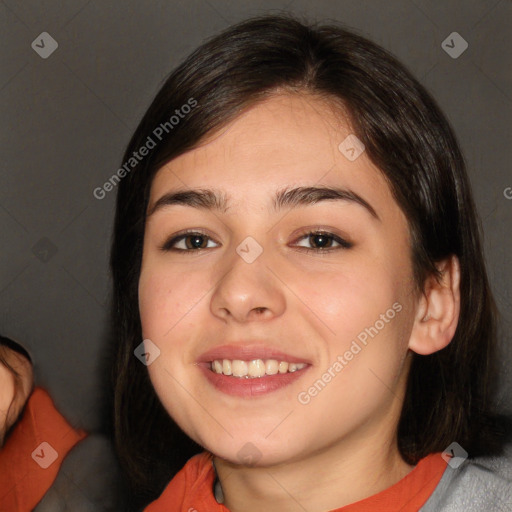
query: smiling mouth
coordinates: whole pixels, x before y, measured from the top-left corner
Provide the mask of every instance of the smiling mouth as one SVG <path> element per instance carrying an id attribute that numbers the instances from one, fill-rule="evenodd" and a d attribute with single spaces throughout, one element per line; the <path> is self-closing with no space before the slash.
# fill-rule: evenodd
<path id="1" fill-rule="evenodd" d="M 209 362 L 209 369 L 214 373 L 232 377 L 250 379 L 276 375 L 292 373 L 302 370 L 308 365 L 304 363 L 297 363 L 285 361 L 280 361 L 276 359 L 255 359 L 247 361 L 243 360 L 217 359 Z"/>

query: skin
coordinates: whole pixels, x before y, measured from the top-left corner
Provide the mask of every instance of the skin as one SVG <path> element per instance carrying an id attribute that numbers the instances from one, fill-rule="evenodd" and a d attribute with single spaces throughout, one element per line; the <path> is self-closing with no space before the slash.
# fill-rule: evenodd
<path id="1" fill-rule="evenodd" d="M 4 445 L 6 438 L 6 434 L 18 419 L 29 397 L 33 387 L 33 372 L 31 363 L 22 355 L 14 351 L 3 346 L 0 346 L 0 448 Z M 17 375 L 1 361 L 3 360 L 19 375 Z"/>
<path id="2" fill-rule="evenodd" d="M 138 296 L 144 336 L 160 347 L 161 354 L 148 368 L 150 378 L 166 410 L 189 436 L 213 453 L 227 508 L 234 512 L 307 510 L 321 512 L 349 504 L 379 492 L 396 483 L 412 470 L 397 451 L 396 434 L 412 352 L 427 354 L 445 347 L 453 337 L 459 313 L 458 264 L 455 257 L 440 263 L 444 279 L 427 281 L 424 294 L 414 293 L 408 221 L 396 203 L 382 174 L 363 152 L 355 161 L 349 161 L 337 147 L 352 131 L 348 119 L 319 98 L 304 94 L 279 94 L 251 108 L 197 148 L 171 161 L 158 172 L 152 184 L 149 210 L 164 193 L 189 188 L 221 188 L 231 199 L 231 207 L 224 213 L 175 204 L 158 209 L 147 218 Z M 246 399 L 223 394 L 210 385 L 194 362 L 210 348 L 234 341 L 263 339 L 280 351 L 310 360 L 312 366 L 292 385 L 267 395 Z M 360 204 L 348 201 L 328 201 L 274 212 L 269 199 L 282 187 L 320 185 L 349 188 L 370 203 L 380 219 L 376 219 Z M 324 374 L 362 331 L 373 324 L 396 302 L 403 308 L 306 406 L 296 398 Z M 208 249 L 185 252 L 164 251 L 160 248 L 169 238 L 187 228 L 208 234 Z M 352 242 L 353 246 L 346 250 L 333 241 L 331 251 L 305 252 L 305 248 L 319 247 L 303 233 L 318 227 Z M 251 264 L 244 262 L 235 249 L 249 235 L 263 247 L 263 253 Z M 238 451 L 249 442 L 256 447 L 259 459 L 251 466 L 242 463 Z M 183 240 L 176 247 L 186 247 Z"/>

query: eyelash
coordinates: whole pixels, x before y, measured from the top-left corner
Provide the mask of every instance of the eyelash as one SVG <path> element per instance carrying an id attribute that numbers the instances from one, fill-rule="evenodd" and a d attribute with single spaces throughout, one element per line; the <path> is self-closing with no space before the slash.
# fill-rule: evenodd
<path id="1" fill-rule="evenodd" d="M 353 244 L 330 232 L 322 230 L 309 230 L 300 235 L 297 241 L 301 241 L 312 236 L 324 236 L 338 243 L 339 247 L 319 248 L 313 248 L 301 247 L 301 250 L 310 253 L 323 253 L 330 252 L 341 249 L 349 249 L 353 247 Z M 209 235 L 199 231 L 186 231 L 166 241 L 160 248 L 164 252 L 170 251 L 186 253 L 197 252 L 195 253 L 211 248 L 187 249 L 176 249 L 173 245 L 182 240 L 183 240 L 192 235 L 204 237 L 213 240 Z"/>

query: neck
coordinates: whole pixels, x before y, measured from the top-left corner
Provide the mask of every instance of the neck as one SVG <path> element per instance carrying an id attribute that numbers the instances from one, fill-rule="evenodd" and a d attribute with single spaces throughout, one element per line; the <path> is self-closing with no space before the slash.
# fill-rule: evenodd
<path id="1" fill-rule="evenodd" d="M 270 512 L 295 512 L 302 509 L 311 512 L 322 512 L 339 508 L 364 499 L 380 492 L 395 484 L 409 473 L 412 469 L 401 457 L 394 438 L 388 443 L 382 443 L 382 431 L 368 438 L 368 432 L 359 439 L 346 439 L 310 455 L 306 458 L 299 457 L 295 460 L 276 465 L 264 467 L 243 467 L 215 457 L 214 461 L 224 497 L 224 505 L 232 512 L 254 512 L 264 510 Z"/>

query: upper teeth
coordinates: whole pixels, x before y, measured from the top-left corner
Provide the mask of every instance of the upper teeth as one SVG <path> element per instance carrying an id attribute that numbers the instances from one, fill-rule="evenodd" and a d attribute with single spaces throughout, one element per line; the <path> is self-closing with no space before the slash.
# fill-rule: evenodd
<path id="1" fill-rule="evenodd" d="M 278 373 L 283 374 L 289 372 L 294 372 L 303 368 L 307 365 L 303 363 L 291 363 L 284 361 L 279 361 L 272 359 L 267 360 L 257 359 L 249 361 L 237 360 L 230 360 L 225 359 L 221 360 L 214 360 L 211 364 L 211 370 L 219 374 L 223 374 L 228 376 L 253 378 L 256 377 L 261 377 L 265 375 L 274 375 Z"/>

